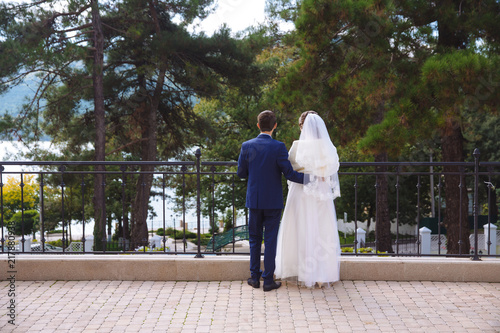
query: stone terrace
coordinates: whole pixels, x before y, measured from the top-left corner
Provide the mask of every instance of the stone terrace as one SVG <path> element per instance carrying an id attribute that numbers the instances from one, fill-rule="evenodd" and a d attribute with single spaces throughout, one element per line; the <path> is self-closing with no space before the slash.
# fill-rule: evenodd
<path id="1" fill-rule="evenodd" d="M 8 323 L 8 317 L 2 314 L 0 321 L 0 332 L 231 332 L 455 332 L 500 332 L 500 283 L 470 282 L 371 281 L 342 281 L 335 283 L 332 289 L 307 289 L 288 283 L 277 290 L 264 293 L 262 289 L 254 289 L 242 281 L 214 281 L 200 282 L 178 281 L 18 281 L 16 287 L 16 316 L 15 326 Z M 6 282 L 2 282 L 0 307 L 5 314 L 9 300 L 6 296 Z"/>

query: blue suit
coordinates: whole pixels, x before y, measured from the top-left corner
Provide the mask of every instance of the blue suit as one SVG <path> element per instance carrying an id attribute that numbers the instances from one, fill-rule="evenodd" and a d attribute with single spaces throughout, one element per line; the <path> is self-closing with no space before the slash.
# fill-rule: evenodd
<path id="1" fill-rule="evenodd" d="M 273 139 L 270 135 L 260 133 L 258 137 L 243 143 L 238 161 L 238 168 L 237 175 L 241 178 L 247 178 L 246 207 L 250 209 L 249 220 L 250 266 L 252 278 L 259 280 L 262 274 L 265 284 L 272 284 L 274 274 L 277 237 L 283 204 L 283 196 L 281 178 L 282 173 L 288 180 L 299 183 L 303 183 L 304 175 L 293 170 L 288 158 L 288 152 L 284 143 Z M 264 274 L 260 269 L 261 246 L 264 228 L 265 251 L 264 256 Z"/>

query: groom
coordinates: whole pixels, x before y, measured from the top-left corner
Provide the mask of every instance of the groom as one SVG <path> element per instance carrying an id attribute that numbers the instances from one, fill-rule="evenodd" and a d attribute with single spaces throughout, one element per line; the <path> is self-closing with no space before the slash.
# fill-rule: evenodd
<path id="1" fill-rule="evenodd" d="M 255 288 L 260 288 L 260 277 L 262 276 L 264 283 L 263 290 L 268 291 L 279 288 L 282 283 L 274 281 L 276 247 L 279 224 L 283 207 L 283 198 L 281 178 L 282 173 L 288 180 L 299 183 L 303 183 L 304 175 L 293 170 L 288 158 L 288 152 L 284 143 L 272 139 L 272 134 L 277 125 L 275 114 L 267 110 L 259 113 L 257 125 L 261 132 L 259 136 L 243 143 L 239 157 L 237 175 L 241 178 L 247 178 L 246 206 L 249 210 L 249 223 L 250 265 L 251 276 L 248 280 L 248 284 Z M 263 232 L 265 249 L 264 256 L 264 272 L 260 270 L 261 248 Z"/>

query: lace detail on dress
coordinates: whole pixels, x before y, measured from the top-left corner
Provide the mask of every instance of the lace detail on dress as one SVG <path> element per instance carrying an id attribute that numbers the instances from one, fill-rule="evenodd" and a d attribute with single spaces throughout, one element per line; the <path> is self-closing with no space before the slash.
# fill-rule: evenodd
<path id="1" fill-rule="evenodd" d="M 328 177 L 320 177 L 310 174 L 305 174 L 304 187 L 304 194 L 317 198 L 319 200 L 333 200 L 338 197 L 340 197 L 340 189 L 339 185 L 338 174 L 336 173 Z"/>

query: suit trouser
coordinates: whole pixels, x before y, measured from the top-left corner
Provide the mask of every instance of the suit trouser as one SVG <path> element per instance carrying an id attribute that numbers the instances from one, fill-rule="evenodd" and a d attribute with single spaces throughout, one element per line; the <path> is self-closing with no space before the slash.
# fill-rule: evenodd
<path id="1" fill-rule="evenodd" d="M 258 279 L 262 276 L 265 284 L 271 284 L 274 278 L 277 238 L 281 216 L 282 209 L 250 209 L 249 216 L 249 233 L 250 255 L 250 269 L 252 278 Z M 264 272 L 262 273 L 260 266 L 262 238 L 264 233 L 264 243 L 265 247 L 264 256 Z"/>

